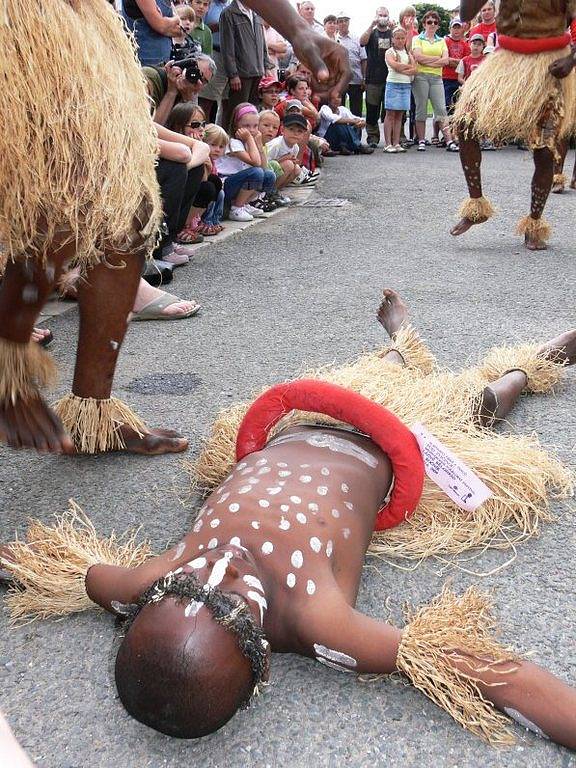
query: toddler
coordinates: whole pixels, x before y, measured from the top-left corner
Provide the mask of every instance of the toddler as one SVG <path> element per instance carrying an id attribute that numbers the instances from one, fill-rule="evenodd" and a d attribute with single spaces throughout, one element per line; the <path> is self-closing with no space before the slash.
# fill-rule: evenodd
<path id="1" fill-rule="evenodd" d="M 286 151 L 278 150 L 273 146 L 278 140 L 278 135 L 280 127 L 280 118 L 274 110 L 263 110 L 259 116 L 259 127 L 268 161 L 268 168 L 274 172 L 276 177 L 276 190 L 267 196 L 275 206 L 289 205 L 292 200 L 280 194 L 279 190 L 287 186 L 299 175 L 301 170 L 296 160 L 298 151 L 294 152 L 294 148 L 290 149 L 284 144 Z"/>
<path id="2" fill-rule="evenodd" d="M 215 124 L 208 124 L 205 129 L 204 136 L 204 141 L 210 148 L 210 158 L 212 165 L 212 173 L 217 174 L 217 160 L 224 156 L 229 140 L 228 135 L 223 128 Z M 201 218 L 202 224 L 200 231 L 205 235 L 216 235 L 224 229 L 221 223 L 223 217 L 224 209 L 225 194 L 222 188 L 218 194 L 216 200 L 210 203 Z"/>

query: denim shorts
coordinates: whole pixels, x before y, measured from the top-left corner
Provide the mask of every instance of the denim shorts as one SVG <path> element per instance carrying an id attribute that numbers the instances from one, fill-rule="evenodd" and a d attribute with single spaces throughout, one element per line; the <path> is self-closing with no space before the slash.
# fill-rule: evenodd
<path id="1" fill-rule="evenodd" d="M 408 112 L 410 109 L 411 83 L 406 83 L 386 82 L 385 99 L 385 106 L 386 110 L 400 111 L 404 111 Z"/>

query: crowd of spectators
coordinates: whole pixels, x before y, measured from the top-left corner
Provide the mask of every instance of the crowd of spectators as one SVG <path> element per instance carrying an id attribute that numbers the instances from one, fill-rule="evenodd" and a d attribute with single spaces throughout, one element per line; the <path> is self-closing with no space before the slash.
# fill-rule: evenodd
<path id="1" fill-rule="evenodd" d="M 350 15 L 343 11 L 327 15 L 320 23 L 312 0 L 297 3 L 299 16 L 317 32 L 347 48 L 351 76 L 344 94 L 315 94 L 311 71 L 295 57 L 291 45 L 240 0 L 115 0 L 117 8 L 134 34 L 150 97 L 158 138 L 157 174 L 164 206 L 165 224 L 155 255 L 156 267 L 142 282 L 135 308 L 135 319 L 172 319 L 196 313 L 198 302 L 184 302 L 158 288 L 171 279 L 173 268 L 187 264 L 199 242 L 220 233 L 228 221 L 249 222 L 291 203 L 290 188 L 315 185 L 326 156 L 371 154 L 381 142 L 381 127 L 386 154 L 404 153 L 414 144 L 420 152 L 435 143 L 454 153 L 459 150 L 448 123 L 460 86 L 482 62 L 496 42 L 494 2 L 487 2 L 472 29 L 453 15 L 448 36 L 438 35 L 440 16 L 431 9 L 418 21 L 415 8 L 408 5 L 394 22 L 384 6 L 378 7 L 370 27 L 358 38 L 350 33 Z M 434 135 L 428 142 L 426 127 L 430 102 L 434 112 Z"/>

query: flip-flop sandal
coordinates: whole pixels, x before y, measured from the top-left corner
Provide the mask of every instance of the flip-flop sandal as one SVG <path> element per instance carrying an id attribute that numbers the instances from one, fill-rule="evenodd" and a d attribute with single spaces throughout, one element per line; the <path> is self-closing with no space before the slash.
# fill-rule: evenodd
<path id="1" fill-rule="evenodd" d="M 185 228 L 178 234 L 176 239 L 178 243 L 185 244 L 198 244 L 203 242 L 203 235 L 195 229 Z"/>
<path id="2" fill-rule="evenodd" d="M 174 304 L 179 303 L 185 300 L 165 292 L 161 296 L 146 305 L 138 312 L 132 312 L 132 321 L 155 320 L 160 320 L 169 321 L 189 318 L 197 313 L 202 306 L 193 300 L 193 308 L 184 314 L 164 314 L 162 310 Z"/>
<path id="3" fill-rule="evenodd" d="M 52 332 L 48 330 L 48 332 L 43 338 L 36 342 L 40 346 L 45 349 L 46 349 L 53 343 L 54 339 Z M 46 330 L 44 329 L 34 329 L 37 330 Z"/>

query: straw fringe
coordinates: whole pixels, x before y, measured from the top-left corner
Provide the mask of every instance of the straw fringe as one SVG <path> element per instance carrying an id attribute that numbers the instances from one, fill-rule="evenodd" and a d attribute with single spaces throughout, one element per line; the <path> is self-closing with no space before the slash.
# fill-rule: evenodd
<path id="1" fill-rule="evenodd" d="M 69 394 L 54 404 L 53 409 L 60 418 L 65 429 L 71 437 L 78 452 L 91 454 L 125 449 L 126 445 L 119 427 L 126 426 L 134 430 L 138 435 L 143 436 L 147 431 L 145 424 L 129 407 L 120 400 L 114 397 L 107 399 L 82 398 Z"/>
<path id="2" fill-rule="evenodd" d="M 568 180 L 566 175 L 563 173 L 555 173 L 553 177 L 553 184 L 556 185 L 561 185 L 563 189 L 564 188 Z"/>
<path id="3" fill-rule="evenodd" d="M 436 364 L 435 358 L 422 340 L 419 334 L 413 326 L 409 325 L 405 325 L 394 335 L 393 344 L 389 347 L 388 351 L 394 350 L 401 355 L 407 367 L 420 370 L 422 373 L 427 374 L 432 372 Z"/>
<path id="4" fill-rule="evenodd" d="M 496 380 L 507 372 L 514 369 L 522 370 L 526 375 L 528 379 L 526 391 L 533 393 L 547 393 L 552 391 L 562 378 L 563 364 L 555 362 L 538 354 L 540 346 L 534 343 L 513 347 L 501 347 L 492 349 L 481 363 L 481 373 L 490 381 Z"/>
<path id="5" fill-rule="evenodd" d="M 446 589 L 428 605 L 414 611 L 410 609 L 406 610 L 407 625 L 403 632 L 396 663 L 399 670 L 408 677 L 413 685 L 446 711 L 461 725 L 493 745 L 512 745 L 516 741 L 508 727 L 512 722 L 483 697 L 477 682 L 483 671 L 502 674 L 502 682 L 495 685 L 506 684 L 506 675 L 518 668 L 512 664 L 519 661 L 516 655 L 496 642 L 492 636 L 496 626 L 489 597 L 471 587 L 460 597 Z M 455 667 L 454 662 L 460 663 L 460 668 Z M 463 672 L 462 665 L 468 670 Z"/>
<path id="6" fill-rule="evenodd" d="M 459 554 L 471 548 L 485 546 L 504 550 L 539 533 L 541 524 L 552 519 L 549 507 L 551 498 L 571 496 L 573 492 L 573 476 L 555 457 L 542 449 L 535 437 L 497 434 L 479 426 L 476 416 L 477 406 L 484 387 L 507 370 L 518 367 L 527 371 L 532 391 L 546 391 L 557 382 L 563 368 L 538 357 L 536 345 L 526 345 L 519 350 L 503 348 L 488 355 L 482 364 L 457 374 L 439 368 L 430 374 L 383 361 L 380 350 L 370 353 L 345 366 L 328 366 L 303 373 L 303 377 L 329 381 L 359 393 L 392 411 L 408 426 L 420 421 L 490 487 L 493 495 L 473 513 L 461 509 L 432 482 L 426 478 L 421 500 L 413 516 L 400 526 L 374 535 L 369 552 L 384 558 L 418 560 L 430 555 Z M 235 463 L 235 444 L 238 428 L 250 404 L 244 403 L 220 412 L 195 464 L 189 465 L 194 489 L 205 492 L 214 488 L 229 474 Z M 303 423 L 329 423 L 328 417 L 302 412 L 294 412 L 276 426 L 272 434 L 290 424 Z"/>
<path id="7" fill-rule="evenodd" d="M 26 536 L 26 541 L 16 541 L 6 546 L 7 558 L 1 560 L 2 567 L 13 575 L 16 583 L 10 589 L 5 599 L 9 609 L 12 623 L 17 624 L 54 616 L 61 616 L 97 607 L 89 598 L 85 589 L 85 577 L 90 567 L 96 564 L 107 564 L 134 568 L 149 558 L 152 553 L 148 542 L 136 543 L 136 532 L 126 532 L 120 535 L 113 533 L 106 538 L 98 538 L 94 526 L 78 505 L 71 499 L 68 511 L 56 516 L 56 525 L 49 526 L 37 520 L 32 520 Z"/>
<path id="8" fill-rule="evenodd" d="M 495 211 L 490 201 L 486 197 L 482 196 L 479 198 L 468 198 L 462 202 L 458 212 L 458 216 L 474 222 L 478 222 L 491 218 L 495 215 Z"/>
<path id="9" fill-rule="evenodd" d="M 576 73 L 572 72 L 567 78 L 557 79 L 549 73 L 550 63 L 570 53 L 569 47 L 563 50 L 527 55 L 501 49 L 490 56 L 483 64 L 481 73 L 477 69 L 463 86 L 452 121 L 457 128 L 478 138 L 486 137 L 498 143 L 508 140 L 521 139 L 532 148 L 548 147 L 557 155 L 556 139 L 566 137 L 573 131 L 576 114 Z"/>
<path id="10" fill-rule="evenodd" d="M 520 235 L 530 234 L 537 237 L 541 240 L 546 241 L 550 238 L 551 232 L 551 226 L 544 218 L 534 219 L 530 216 L 526 216 L 519 221 L 516 228 L 516 233 Z"/>
<path id="11" fill-rule="evenodd" d="M 64 0 L 3 0 L 8 23 L 0 26 L 4 99 L 4 128 L 0 133 L 0 177 L 4 189 L 0 199 L 0 233 L 5 259 L 38 258 L 44 260 L 54 240 L 75 243 L 76 255 L 74 261 L 85 268 L 101 261 L 104 246 L 124 251 L 136 246 L 152 250 L 161 216 L 161 205 L 155 171 L 157 139 L 151 118 L 145 82 L 131 40 L 119 15 L 106 0 L 75 2 Z"/>
<path id="12" fill-rule="evenodd" d="M 57 370 L 53 360 L 37 343 L 33 342 L 22 344 L 0 338 L 0 403 L 8 402 L 15 403 L 17 399 L 30 400 L 37 396 L 39 387 L 52 386 L 57 380 Z"/>

